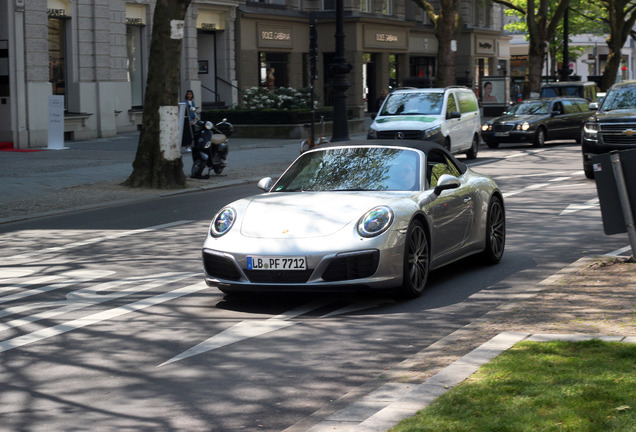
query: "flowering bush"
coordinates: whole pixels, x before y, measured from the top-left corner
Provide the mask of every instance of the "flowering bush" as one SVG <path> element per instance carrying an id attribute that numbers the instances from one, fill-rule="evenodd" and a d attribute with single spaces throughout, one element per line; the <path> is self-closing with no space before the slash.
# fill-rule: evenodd
<path id="1" fill-rule="evenodd" d="M 297 89 L 281 87 L 276 89 L 272 92 L 266 88 L 262 87 L 252 87 L 245 90 L 242 97 L 243 107 L 245 109 L 261 110 L 266 109 L 310 109 L 311 105 L 311 89 L 308 87 Z"/>

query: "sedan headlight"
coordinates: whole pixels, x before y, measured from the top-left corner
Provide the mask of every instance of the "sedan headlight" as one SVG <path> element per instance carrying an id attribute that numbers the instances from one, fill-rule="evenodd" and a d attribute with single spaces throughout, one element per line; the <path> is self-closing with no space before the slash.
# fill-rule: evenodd
<path id="1" fill-rule="evenodd" d="M 386 231 L 390 226 L 394 217 L 392 210 L 388 207 L 384 206 L 379 206 L 368 211 L 359 221 L 357 225 L 357 232 L 363 237 L 374 237 L 379 235 Z"/>
<path id="2" fill-rule="evenodd" d="M 232 227 L 236 219 L 236 211 L 231 207 L 225 207 L 215 216 L 210 227 L 210 234 L 215 237 L 219 237 L 227 233 Z"/>
<path id="3" fill-rule="evenodd" d="M 488 131 L 492 130 L 492 126 L 493 125 L 489 124 L 486 123 L 481 126 L 482 131 Z"/>
<path id="4" fill-rule="evenodd" d="M 521 130 L 526 131 L 530 129 L 530 124 L 527 122 L 523 122 L 521 125 Z"/>

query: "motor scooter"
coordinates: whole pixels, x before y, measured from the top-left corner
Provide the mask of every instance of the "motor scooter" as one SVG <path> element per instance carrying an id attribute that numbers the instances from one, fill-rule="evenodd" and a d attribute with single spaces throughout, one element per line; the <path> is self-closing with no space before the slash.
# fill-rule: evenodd
<path id="1" fill-rule="evenodd" d="M 210 121 L 202 121 L 198 120 L 195 124 L 194 139 L 192 154 L 193 163 L 191 171 L 191 178 L 202 179 L 206 179 L 210 177 L 210 172 L 213 170 L 216 175 L 220 175 L 226 166 L 227 162 L 227 157 L 229 150 L 228 145 L 228 141 L 233 132 L 233 126 L 224 119 L 215 125 Z M 203 171 L 207 167 L 208 169 L 207 175 L 203 175 Z"/>

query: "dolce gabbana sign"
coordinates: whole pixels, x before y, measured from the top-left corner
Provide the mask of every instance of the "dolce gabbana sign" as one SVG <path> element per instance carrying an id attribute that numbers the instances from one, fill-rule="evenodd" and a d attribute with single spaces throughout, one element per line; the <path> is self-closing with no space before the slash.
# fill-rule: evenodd
<path id="1" fill-rule="evenodd" d="M 408 33 L 406 30 L 396 29 L 390 29 L 367 26 L 364 27 L 364 44 L 365 48 L 408 49 Z"/>
<path id="2" fill-rule="evenodd" d="M 274 27 L 270 25 L 258 24 L 257 27 L 257 46 L 263 48 L 292 48 L 292 40 L 293 34 L 291 26 L 278 26 Z"/>

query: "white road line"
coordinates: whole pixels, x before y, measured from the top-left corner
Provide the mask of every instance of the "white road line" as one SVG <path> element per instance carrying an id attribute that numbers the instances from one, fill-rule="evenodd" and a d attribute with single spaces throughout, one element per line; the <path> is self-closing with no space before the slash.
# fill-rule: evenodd
<path id="1" fill-rule="evenodd" d="M 599 206 L 599 197 L 591 199 L 583 204 L 573 204 L 569 205 L 566 209 L 561 212 L 560 215 L 564 215 L 574 213 L 579 211 L 597 207 Z"/>
<path id="2" fill-rule="evenodd" d="M 146 291 L 174 282 L 199 275 L 197 273 L 165 273 L 151 277 L 136 277 L 107 282 L 89 288 L 77 290 L 67 294 L 67 300 L 39 303 L 33 303 L 6 309 L 0 312 L 0 317 L 26 312 L 33 309 L 48 308 L 55 308 L 19 318 L 5 323 L 0 323 L 0 332 L 60 315 L 130 295 Z M 120 287 L 134 282 L 134 285 L 121 290 L 103 294 L 97 294 L 108 289 Z M 141 285 L 142 281 L 148 283 Z"/>
<path id="3" fill-rule="evenodd" d="M 540 150 L 528 151 L 524 151 L 517 153 L 512 154 L 504 157 L 504 159 L 508 159 L 520 157 L 530 155 L 532 155 L 546 151 L 546 149 L 542 149 Z"/>
<path id="4" fill-rule="evenodd" d="M 537 183 L 539 184 L 534 184 L 518 190 L 503 193 L 504 198 L 509 197 L 525 192 L 532 190 L 538 189 L 550 185 L 547 183 Z"/>
<path id="5" fill-rule="evenodd" d="M 3 260 L 16 260 L 32 258 L 42 255 L 59 252 L 75 248 L 105 241 L 129 236 L 172 227 L 187 224 L 193 222 L 192 220 L 183 220 L 170 223 L 134 230 L 111 234 L 106 236 L 101 236 L 63 245 L 34 251 L 22 254 L 15 255 L 3 258 Z"/>
<path id="6" fill-rule="evenodd" d="M 286 312 L 282 314 L 266 320 L 255 320 L 243 321 L 217 334 L 159 365 L 157 367 L 162 366 L 238 342 L 265 334 L 291 326 L 300 323 L 300 321 L 291 321 L 291 319 L 326 305 L 329 303 L 317 301 Z M 370 301 L 358 302 L 323 315 L 319 318 L 326 318 L 338 315 L 375 307 L 381 304 L 390 303 L 394 303 L 394 300 L 387 299 L 383 301 Z"/>
<path id="7" fill-rule="evenodd" d="M 160 367 L 193 356 L 247 339 L 255 337 L 297 324 L 300 322 L 289 320 L 295 317 L 319 308 L 327 304 L 326 302 L 312 302 L 266 320 L 257 320 L 243 321 L 202 342 L 156 367 Z"/>
<path id="8" fill-rule="evenodd" d="M 63 282 L 58 282 L 45 286 L 30 289 L 0 298 L 0 304 L 5 303 L 51 291 L 67 287 L 76 284 L 86 282 L 108 276 L 116 272 L 113 271 L 97 270 L 75 270 L 73 271 L 65 272 L 59 275 L 48 276 L 37 279 L 31 282 L 30 285 L 36 285 L 64 277 L 65 281 Z M 20 284 L 20 287 L 24 287 L 24 284 Z M 8 288 L 14 289 L 12 286 Z"/>
<path id="9" fill-rule="evenodd" d="M 605 256 L 612 256 L 614 257 L 619 256 L 624 253 L 630 250 L 631 250 L 631 245 L 629 245 L 617 250 L 605 254 Z"/>
<path id="10" fill-rule="evenodd" d="M 193 293 L 203 290 L 208 288 L 204 281 L 196 284 L 184 287 L 119 307 L 89 315 L 88 316 L 43 329 L 7 340 L 0 342 L 0 352 L 4 352 L 62 334 L 94 324 L 140 310 Z"/>
<path id="11" fill-rule="evenodd" d="M 566 172 L 542 172 L 544 173 L 526 174 L 511 175 L 503 176 L 496 176 L 492 178 L 497 181 L 501 180 L 516 179 L 520 178 L 539 177 L 543 177 L 556 175 L 567 174 Z"/>

